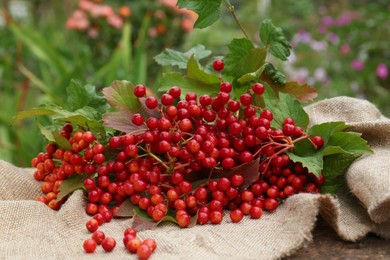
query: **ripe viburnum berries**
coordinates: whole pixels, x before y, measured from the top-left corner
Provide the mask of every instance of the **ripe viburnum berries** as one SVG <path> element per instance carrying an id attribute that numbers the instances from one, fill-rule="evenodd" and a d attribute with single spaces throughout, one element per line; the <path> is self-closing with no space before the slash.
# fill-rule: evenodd
<path id="1" fill-rule="evenodd" d="M 86 224 L 87 230 L 93 234 L 91 239 L 84 240 L 83 248 L 88 253 L 94 252 L 98 244 L 107 252 L 114 250 L 116 246 L 115 239 L 98 230 L 99 226 L 111 221 L 118 213 L 123 202 L 128 201 L 143 210 L 150 220 L 158 222 L 168 215 L 181 227 L 185 228 L 195 224 L 220 224 L 225 216 L 229 215 L 232 222 L 239 222 L 245 217 L 253 219 L 261 218 L 264 210 L 273 211 L 287 198 L 299 192 L 318 193 L 325 180 L 324 176 L 315 176 L 301 164 L 290 159 L 288 152 L 294 149 L 294 143 L 307 138 L 316 150 L 324 146 L 324 139 L 319 136 L 311 136 L 303 131 L 295 122 L 293 118 L 278 118 L 278 122 L 274 122 L 274 114 L 270 110 L 261 108 L 256 102 L 265 89 L 261 83 L 255 83 L 245 92 L 233 99 L 232 84 L 221 80 L 219 87 L 220 92 L 215 95 L 204 94 L 199 97 L 193 92 L 184 93 L 176 85 L 158 99 L 152 96 L 146 97 L 146 88 L 142 85 L 135 86 L 133 93 L 142 104 L 138 113 L 128 115 L 133 133 L 118 133 L 112 136 L 106 136 L 66 124 L 62 128 L 59 134 L 68 140 L 71 149 L 65 149 L 50 143 L 46 148 L 46 153 L 40 153 L 32 161 L 32 166 L 36 168 L 33 178 L 43 182 L 41 188 L 44 195 L 37 199 L 54 209 L 58 209 L 64 200 L 56 201 L 61 183 L 75 175 L 81 175 L 83 184 L 87 194 L 86 213 L 92 216 Z M 135 230 L 128 228 L 124 233 L 123 243 L 130 253 L 135 253 L 142 259 L 147 259 L 156 248 L 156 241 L 149 239 L 142 241 L 137 238 Z M 223 70 L 224 64 L 220 59 L 213 62 L 214 69 L 219 72 Z M 272 126 L 281 124 L 280 130 Z"/>
<path id="2" fill-rule="evenodd" d="M 214 61 L 213 64 L 213 69 L 216 71 L 220 71 L 224 69 L 224 62 L 221 60 L 218 59 Z"/>

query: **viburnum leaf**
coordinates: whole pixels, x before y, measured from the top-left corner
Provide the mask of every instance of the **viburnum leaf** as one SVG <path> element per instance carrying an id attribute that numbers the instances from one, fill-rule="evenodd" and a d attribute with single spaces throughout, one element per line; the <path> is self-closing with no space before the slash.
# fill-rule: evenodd
<path id="1" fill-rule="evenodd" d="M 273 83 L 277 84 L 275 86 L 281 86 L 285 84 L 286 84 L 286 76 L 281 72 L 272 65 L 274 64 L 268 63 L 265 65 L 264 73 L 261 75 L 263 80 L 274 86 L 274 84 Z"/>
<path id="2" fill-rule="evenodd" d="M 308 129 L 307 133 L 312 135 L 313 136 L 317 135 L 322 137 L 324 141 L 324 147 L 326 147 L 328 143 L 330 136 L 336 133 L 341 132 L 348 128 L 348 126 L 344 123 L 346 122 L 339 121 L 337 122 L 328 122 L 320 124 L 314 125 L 310 128 Z"/>
<path id="3" fill-rule="evenodd" d="M 271 125 L 279 129 L 282 129 L 284 119 L 288 117 L 293 118 L 295 122 L 295 124 L 305 130 L 309 122 L 309 118 L 307 114 L 304 110 L 300 102 L 295 98 L 291 95 L 283 93 L 279 93 L 279 97 L 278 98 L 271 88 L 266 83 L 265 86 L 266 89 L 263 95 L 264 100 L 266 108 L 272 111 L 274 118 L 271 122 Z"/>
<path id="4" fill-rule="evenodd" d="M 323 173 L 325 177 L 325 182 L 321 189 L 321 193 L 332 193 L 330 194 L 336 193 L 339 188 L 345 183 L 345 179 L 343 177 L 344 173 L 355 159 L 361 155 L 348 154 L 344 154 L 340 153 L 338 154 L 334 154 L 324 157 L 324 164 Z"/>
<path id="5" fill-rule="evenodd" d="M 105 112 L 109 108 L 106 99 L 102 96 L 97 94 L 95 86 L 89 84 L 84 86 L 73 80 L 72 80 L 70 84 L 66 89 L 68 96 L 67 103 L 72 111 L 76 110 L 81 109 L 86 106 L 93 108 L 101 114 Z"/>
<path id="6" fill-rule="evenodd" d="M 80 174 L 75 174 L 62 182 L 59 187 L 59 192 L 57 196 L 56 202 L 58 202 L 62 200 L 64 198 L 69 195 L 76 190 L 81 189 L 85 188 L 84 187 L 83 181 L 86 176 L 85 174 L 79 175 Z"/>
<path id="7" fill-rule="evenodd" d="M 253 83 L 258 81 L 263 71 L 265 66 L 263 64 L 257 71 L 250 73 L 245 74 L 236 80 L 241 84 L 243 85 L 246 84 Z"/>
<path id="8" fill-rule="evenodd" d="M 266 82 L 276 91 L 291 94 L 301 102 L 309 102 L 314 100 L 318 95 L 317 90 L 306 83 L 300 84 L 294 81 L 286 82 L 286 76 L 278 70 L 271 64 L 267 63 L 264 68 L 264 72 L 261 74 L 260 79 Z"/>
<path id="9" fill-rule="evenodd" d="M 181 75 L 181 73 L 174 72 L 166 73 L 163 76 L 160 80 L 160 86 L 159 91 L 165 91 L 169 90 L 173 86 L 179 86 L 182 91 L 182 96 L 191 91 L 199 95 L 205 94 L 216 93 L 219 91 L 220 80 L 218 76 L 214 74 L 210 74 L 202 70 L 193 55 L 189 60 L 187 64 L 187 75 Z"/>
<path id="10" fill-rule="evenodd" d="M 285 62 L 290 55 L 290 50 L 292 47 L 288 40 L 285 37 L 281 28 L 274 26 L 271 20 L 267 19 L 262 22 L 260 30 L 260 38 L 262 42 L 272 55 L 281 60 Z"/>
<path id="11" fill-rule="evenodd" d="M 135 113 L 141 109 L 141 104 L 138 98 L 134 94 L 134 88 L 135 88 L 134 84 L 128 81 L 114 81 L 110 86 L 103 89 L 102 91 L 110 106 L 118 110 L 126 108 Z"/>
<path id="12" fill-rule="evenodd" d="M 24 111 L 18 112 L 14 118 L 13 119 L 12 124 L 16 123 L 16 122 L 26 118 L 35 116 L 52 115 L 57 113 L 58 112 L 56 109 L 49 107 L 39 107 L 35 108 L 32 108 Z"/>
<path id="13" fill-rule="evenodd" d="M 145 98 L 139 98 L 134 95 L 134 86 L 131 82 L 125 81 L 115 81 L 108 87 L 103 89 L 103 93 L 106 98 L 111 106 L 119 111 L 116 112 L 110 112 L 103 115 L 103 121 L 104 126 L 110 127 L 116 130 L 128 133 L 136 131 L 140 131 L 140 133 L 147 128 L 144 126 L 135 126 L 132 122 L 132 116 L 136 113 L 140 113 L 146 119 L 151 116 L 159 118 L 159 115 L 157 111 L 148 109 L 145 104 Z"/>
<path id="14" fill-rule="evenodd" d="M 37 125 L 40 130 L 41 134 L 50 142 L 55 142 L 55 139 L 53 135 L 52 131 L 47 129 L 39 123 L 37 121 Z"/>
<path id="15" fill-rule="evenodd" d="M 288 151 L 286 152 L 292 161 L 297 162 L 301 162 L 304 167 L 308 168 L 309 171 L 319 177 L 323 168 L 323 155 L 322 153 L 323 149 L 316 150 L 311 142 L 307 139 L 303 139 L 295 143 L 293 152 Z"/>
<path id="16" fill-rule="evenodd" d="M 302 154 L 298 155 L 294 153 L 290 152 L 286 152 L 290 159 L 295 162 L 301 162 L 304 168 L 305 166 L 309 171 L 310 172 L 314 174 L 316 176 L 320 178 L 323 167 L 323 157 L 321 152 L 315 152 L 313 153 L 309 152 Z"/>
<path id="17" fill-rule="evenodd" d="M 197 45 L 186 52 L 181 52 L 167 48 L 162 52 L 154 57 L 155 61 L 159 64 L 165 66 L 177 66 L 181 69 L 185 69 L 187 66 L 188 60 L 189 60 L 191 56 L 193 56 L 198 60 L 200 60 L 207 57 L 211 54 L 211 51 L 206 49 L 205 46 L 201 45 Z"/>
<path id="18" fill-rule="evenodd" d="M 255 48 L 252 43 L 252 42 L 245 38 L 241 38 L 237 39 L 234 39 L 228 44 L 229 52 L 224 59 L 225 63 L 225 67 L 223 73 L 227 75 L 231 75 L 237 78 L 244 76 L 245 74 L 257 72 L 260 68 L 264 65 L 266 56 L 266 48 Z"/>
<path id="19" fill-rule="evenodd" d="M 196 28 L 203 28 L 207 27 L 211 25 L 219 19 L 221 14 L 221 4 L 222 0 L 178 0 L 177 5 L 180 8 L 185 8 L 193 11 L 198 14 L 198 18 L 193 26 Z"/>
<path id="20" fill-rule="evenodd" d="M 330 136 L 328 143 L 328 145 L 332 146 L 336 146 L 336 145 L 342 148 L 345 153 L 350 153 L 356 155 L 361 155 L 365 153 L 370 153 L 372 152 L 371 148 L 367 145 L 367 141 L 362 138 L 360 133 L 352 132 L 338 132 Z M 324 154 L 326 151 L 325 149 Z"/>
<path id="21" fill-rule="evenodd" d="M 306 83 L 302 84 L 300 84 L 294 81 L 289 81 L 291 82 L 288 82 L 279 89 L 279 91 L 286 93 L 288 93 L 294 96 L 301 102 L 310 102 L 314 100 L 318 95 L 318 94 L 315 88 L 310 86 Z"/>
<path id="22" fill-rule="evenodd" d="M 201 69 L 197 61 L 194 56 L 190 56 L 192 57 L 188 60 L 187 67 L 187 75 L 186 77 L 191 80 L 193 80 L 202 84 L 213 85 L 219 84 L 220 82 L 219 78 L 218 76 L 214 74 L 210 74 Z"/>
<path id="23" fill-rule="evenodd" d="M 141 133 L 147 130 L 146 126 L 143 125 L 139 126 L 134 125 L 132 121 L 132 117 L 133 113 L 128 109 L 124 108 L 116 112 L 110 112 L 103 115 L 104 126 L 113 128 L 114 129 L 123 132 L 128 133 L 132 133 L 137 132 Z"/>
<path id="24" fill-rule="evenodd" d="M 52 134 L 54 138 L 56 144 L 63 149 L 67 150 L 71 150 L 72 151 L 73 149 L 68 140 L 64 137 L 60 135 L 58 131 L 53 131 Z"/>

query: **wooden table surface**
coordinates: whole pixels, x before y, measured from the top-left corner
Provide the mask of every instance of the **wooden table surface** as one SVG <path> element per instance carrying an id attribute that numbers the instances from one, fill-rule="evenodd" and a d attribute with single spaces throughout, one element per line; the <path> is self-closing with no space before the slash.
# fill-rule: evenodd
<path id="1" fill-rule="evenodd" d="M 375 235 L 370 233 L 363 239 L 354 243 L 341 240 L 335 231 L 323 220 L 320 217 L 317 221 L 316 227 L 313 233 L 313 239 L 306 247 L 299 250 L 294 254 L 286 259 L 290 260 L 307 259 L 327 259 L 346 259 L 350 260 L 355 259 L 390 259 L 390 240 L 385 240 Z"/>

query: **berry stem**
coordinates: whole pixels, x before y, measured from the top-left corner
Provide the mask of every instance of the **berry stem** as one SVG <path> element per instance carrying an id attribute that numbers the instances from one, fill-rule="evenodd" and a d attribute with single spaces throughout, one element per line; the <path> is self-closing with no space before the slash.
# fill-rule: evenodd
<path id="1" fill-rule="evenodd" d="M 230 0 L 226 0 L 227 4 L 228 4 L 228 8 L 233 17 L 238 25 L 243 34 L 244 34 L 245 38 L 247 38 L 249 41 L 249 38 L 246 32 L 242 26 L 235 13 L 235 9 L 233 5 L 230 2 Z"/>
<path id="2" fill-rule="evenodd" d="M 139 146 L 139 148 L 147 153 L 147 154 L 155 159 L 168 170 L 170 169 L 170 167 L 164 163 L 161 159 L 152 153 L 148 150 L 144 150 L 146 149 L 142 148 L 142 146 Z"/>

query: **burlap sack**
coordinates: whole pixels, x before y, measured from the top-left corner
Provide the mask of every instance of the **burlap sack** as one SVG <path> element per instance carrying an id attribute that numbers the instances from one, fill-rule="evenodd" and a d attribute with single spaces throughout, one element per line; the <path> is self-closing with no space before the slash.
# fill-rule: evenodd
<path id="1" fill-rule="evenodd" d="M 390 120 L 382 117 L 378 110 L 368 102 L 344 97 L 322 101 L 306 108 L 313 119 L 312 123 L 339 120 L 343 120 L 352 125 L 352 129 L 363 133 L 373 147 L 375 153 L 361 158 L 350 167 L 346 175 L 348 186 L 335 196 L 327 195 L 299 194 L 291 197 L 273 213 L 265 212 L 263 218 L 256 220 L 245 218 L 240 224 L 234 224 L 226 218 L 221 225 L 212 225 L 196 226 L 190 229 L 181 229 L 171 224 L 165 224 L 157 229 L 139 232 L 140 239 L 151 237 L 157 241 L 158 247 L 150 259 L 275 259 L 290 255 L 311 240 L 317 216 L 319 212 L 344 240 L 353 241 L 359 240 L 369 232 L 374 232 L 384 238 L 390 238 L 390 212 L 389 208 L 390 194 L 390 162 L 384 158 L 390 151 L 389 141 L 390 129 Z M 86 202 L 81 191 L 74 192 L 59 211 L 53 211 L 41 203 L 35 202 L 35 198 L 40 195 L 39 184 L 33 180 L 32 171 L 15 167 L 5 162 L 0 161 L 0 258 L 54 259 L 107 258 L 113 259 L 136 258 L 128 253 L 122 244 L 123 230 L 131 225 L 131 219 L 116 219 L 104 225 L 100 229 L 117 240 L 117 247 L 112 253 L 106 253 L 100 246 L 93 255 L 85 254 L 82 248 L 82 242 L 91 236 L 85 228 L 85 223 L 88 218 L 84 210 Z"/>

